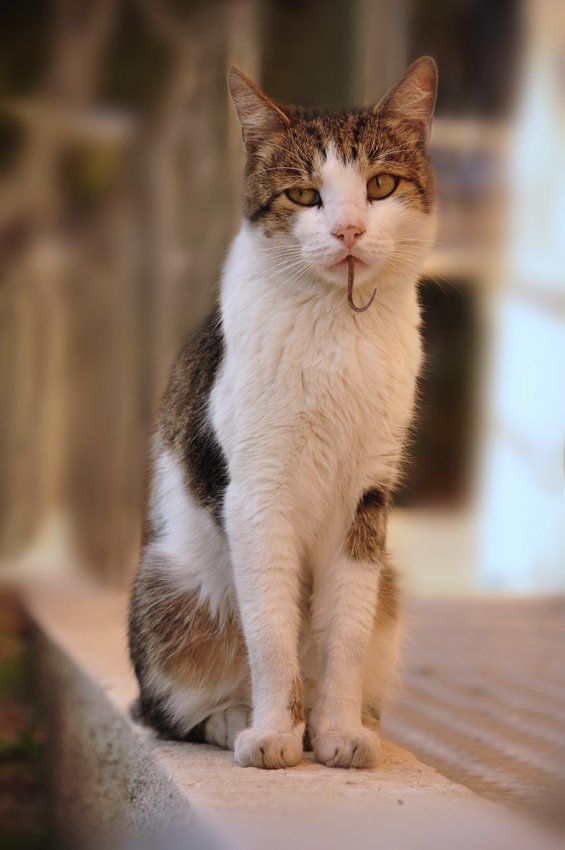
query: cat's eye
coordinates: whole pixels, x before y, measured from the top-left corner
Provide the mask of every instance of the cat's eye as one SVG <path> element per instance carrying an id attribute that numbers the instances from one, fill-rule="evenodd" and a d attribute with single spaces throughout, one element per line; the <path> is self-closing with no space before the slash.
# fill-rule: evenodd
<path id="1" fill-rule="evenodd" d="M 289 188 L 286 192 L 287 197 L 293 202 L 299 205 L 308 207 L 320 205 L 321 203 L 321 198 L 319 192 L 312 188 Z"/>
<path id="2" fill-rule="evenodd" d="M 384 173 L 380 173 L 371 178 L 368 182 L 367 187 L 367 193 L 369 200 L 380 200 L 386 198 L 394 192 L 398 184 L 398 178 L 392 174 Z"/>

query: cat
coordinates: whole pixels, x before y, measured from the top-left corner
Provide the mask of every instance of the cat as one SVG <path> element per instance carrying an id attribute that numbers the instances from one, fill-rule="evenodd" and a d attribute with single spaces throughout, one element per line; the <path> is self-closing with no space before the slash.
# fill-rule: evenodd
<path id="1" fill-rule="evenodd" d="M 421 351 L 417 281 L 435 232 L 434 176 L 426 149 L 438 85 L 435 60 L 424 56 L 411 65 L 398 84 L 373 109 L 313 109 L 279 106 L 236 68 L 227 76 L 246 151 L 242 223 L 223 268 L 220 303 L 177 356 L 163 400 L 153 440 L 153 473 L 148 536 L 132 592 L 129 626 L 130 653 L 140 687 L 137 717 L 166 737 L 211 743 L 232 749 L 238 765 L 271 768 L 296 766 L 308 746 L 318 761 L 329 766 L 368 768 L 378 763 L 381 707 L 397 671 L 401 626 L 397 575 L 386 551 L 387 514 L 412 418 Z M 349 266 L 354 274 L 353 305 L 347 299 Z"/>

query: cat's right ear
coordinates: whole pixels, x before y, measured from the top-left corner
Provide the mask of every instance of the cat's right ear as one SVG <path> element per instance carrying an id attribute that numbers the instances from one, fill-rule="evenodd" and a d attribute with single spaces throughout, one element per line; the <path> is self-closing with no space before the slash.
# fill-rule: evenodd
<path id="1" fill-rule="evenodd" d="M 228 70 L 228 84 L 241 127 L 243 140 L 246 147 L 252 146 L 271 132 L 288 124 L 289 120 L 281 108 L 258 88 L 255 84 L 240 71 L 233 67 Z"/>

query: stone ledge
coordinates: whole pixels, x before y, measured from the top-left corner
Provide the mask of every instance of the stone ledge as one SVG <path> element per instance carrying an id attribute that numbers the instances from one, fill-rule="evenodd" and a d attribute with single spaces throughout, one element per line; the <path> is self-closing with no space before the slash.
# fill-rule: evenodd
<path id="1" fill-rule="evenodd" d="M 153 848 L 249 848 L 342 847 L 346 842 L 360 848 L 457 849 L 513 846 L 513 850 L 544 850 L 553 846 L 553 838 L 445 778 L 401 748 L 385 742 L 383 762 L 377 769 L 363 772 L 328 769 L 307 759 L 294 769 L 270 771 L 235 766 L 231 754 L 209 746 L 163 742 L 130 720 L 128 710 L 137 689 L 127 658 L 125 632 L 126 600 L 123 595 L 103 591 L 73 579 L 63 583 L 28 586 L 23 590 L 24 602 L 36 629 L 49 726 L 55 818 L 68 844 L 74 847 L 110 847 L 109 835 L 114 846 L 139 846 L 142 838 Z"/>

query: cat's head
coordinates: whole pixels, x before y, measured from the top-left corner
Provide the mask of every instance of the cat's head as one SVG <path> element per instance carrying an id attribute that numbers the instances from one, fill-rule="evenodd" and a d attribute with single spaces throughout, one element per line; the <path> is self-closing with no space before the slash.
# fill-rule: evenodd
<path id="1" fill-rule="evenodd" d="M 355 257 L 355 279 L 360 283 L 372 281 L 382 272 L 403 273 L 419 267 L 432 244 L 434 232 L 434 180 L 426 149 L 436 96 L 437 70 L 434 60 L 425 56 L 412 64 L 394 89 L 372 108 L 344 110 L 328 109 L 314 110 L 277 105 L 236 68 L 229 71 L 228 82 L 240 123 L 247 156 L 244 185 L 244 214 L 255 230 L 280 246 L 276 256 L 287 262 L 289 273 L 308 272 L 313 278 L 342 287 L 347 282 L 347 256 Z"/>

